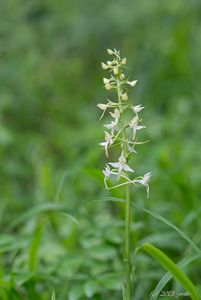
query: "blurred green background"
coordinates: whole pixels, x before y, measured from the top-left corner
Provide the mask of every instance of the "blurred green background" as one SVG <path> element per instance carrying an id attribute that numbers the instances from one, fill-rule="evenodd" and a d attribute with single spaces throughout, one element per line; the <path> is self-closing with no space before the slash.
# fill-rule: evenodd
<path id="1" fill-rule="evenodd" d="M 148 201 L 144 189 L 133 190 L 133 201 L 162 215 L 182 229 L 199 245 L 201 241 L 200 235 L 201 159 L 200 151 L 201 143 L 200 126 L 201 96 L 201 2 L 194 0 L 159 1 L 155 0 L 120 1 L 46 0 L 0 0 L 0 9 L 0 195 L 0 300 L 48 300 L 55 289 L 57 300 L 110 299 L 121 300 L 122 258 L 122 240 L 124 232 L 124 207 L 118 203 L 94 202 L 108 196 L 122 197 L 121 190 L 109 194 L 103 187 L 103 179 L 101 172 L 105 162 L 105 155 L 98 145 L 103 139 L 103 122 L 99 121 L 100 112 L 95 105 L 105 101 L 108 96 L 103 87 L 102 78 L 106 76 L 99 63 L 107 59 L 106 48 L 116 48 L 121 50 L 122 55 L 127 57 L 129 70 L 132 79 L 138 79 L 138 85 L 130 92 L 130 101 L 134 104 L 141 104 L 147 108 L 143 113 L 143 120 L 147 127 L 145 135 L 152 142 L 139 147 L 134 167 L 139 175 L 152 170 L 151 191 Z M 186 242 L 172 229 L 143 212 L 135 210 L 134 238 L 133 244 L 149 241 L 164 251 L 176 263 L 193 252 Z M 155 261 L 144 253 L 139 253 L 137 262 L 136 273 L 135 300 L 149 299 L 149 295 L 165 272 Z M 194 283 L 199 285 L 201 276 L 201 260 L 186 267 L 185 271 Z M 165 290 L 181 290 L 176 281 L 171 280 Z"/>

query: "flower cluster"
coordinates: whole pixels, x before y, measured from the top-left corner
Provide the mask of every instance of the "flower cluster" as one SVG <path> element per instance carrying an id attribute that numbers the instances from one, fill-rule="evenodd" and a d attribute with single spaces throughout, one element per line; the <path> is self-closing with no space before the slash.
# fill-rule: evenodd
<path id="1" fill-rule="evenodd" d="M 103 69 L 109 71 L 109 78 L 103 78 L 104 87 L 107 91 L 111 90 L 115 92 L 117 96 L 117 100 L 115 101 L 108 100 L 105 104 L 101 103 L 97 105 L 102 111 L 101 119 L 108 110 L 111 117 L 110 123 L 104 125 L 105 129 L 105 140 L 99 144 L 105 149 L 106 156 L 109 157 L 109 148 L 117 145 L 120 149 L 120 154 L 117 162 L 108 162 L 103 172 L 105 185 L 107 189 L 111 189 L 130 184 L 131 185 L 141 185 L 145 186 L 147 193 L 147 197 L 149 194 L 149 187 L 148 183 L 151 176 L 151 172 L 147 173 L 143 176 L 139 176 L 133 179 L 129 177 L 128 173 L 134 173 L 134 170 L 127 164 L 132 153 L 136 153 L 135 146 L 138 144 L 142 144 L 146 142 L 138 142 L 136 137 L 139 130 L 140 130 L 146 127 L 141 124 L 141 120 L 139 113 L 145 108 L 139 104 L 135 106 L 128 104 L 128 88 L 136 86 L 137 80 L 130 81 L 124 73 L 125 66 L 127 62 L 126 58 L 121 58 L 120 52 L 116 50 L 107 49 L 107 53 L 113 58 L 105 63 L 101 63 Z M 122 181 L 112 187 L 108 188 L 107 182 L 112 176 L 114 176 L 118 180 Z M 127 114 L 131 115 L 131 119 L 129 121 Z"/>

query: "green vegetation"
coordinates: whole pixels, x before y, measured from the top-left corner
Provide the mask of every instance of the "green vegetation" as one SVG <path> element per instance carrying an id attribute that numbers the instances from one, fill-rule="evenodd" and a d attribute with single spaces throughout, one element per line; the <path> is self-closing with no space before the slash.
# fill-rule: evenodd
<path id="1" fill-rule="evenodd" d="M 201 261 L 200 254 L 201 174 L 200 137 L 201 89 L 200 81 L 201 73 L 200 2 L 196 0 L 157 1 L 153 0 L 121 1 L 107 1 L 1 0 L 0 7 L 0 154 L 1 159 L 0 172 L 1 185 L 0 220 L 0 300 L 70 300 L 101 299 L 122 300 L 121 285 L 124 270 L 122 265 L 124 226 L 124 196 L 122 188 L 109 191 L 103 190 L 103 176 L 101 170 L 105 163 L 105 157 L 98 144 L 104 138 L 97 107 L 107 96 L 103 88 L 100 60 L 107 59 L 105 53 L 107 48 L 118 48 L 127 58 L 131 78 L 138 79 L 138 83 L 129 95 L 133 105 L 141 104 L 147 108 L 141 113 L 147 128 L 140 136 L 151 141 L 142 147 L 133 162 L 140 175 L 149 170 L 153 172 L 150 182 L 150 195 L 147 200 L 145 189 L 132 189 L 134 221 L 131 228 L 133 248 L 153 244 L 152 252 L 138 251 L 135 269 L 135 300 L 150 299 L 152 290 L 185 292 L 179 282 L 164 270 L 158 262 L 167 261 L 175 271 L 178 266 L 188 287 L 201 290 Z M 159 249 L 157 253 L 161 261 L 153 259 L 153 249 Z"/>

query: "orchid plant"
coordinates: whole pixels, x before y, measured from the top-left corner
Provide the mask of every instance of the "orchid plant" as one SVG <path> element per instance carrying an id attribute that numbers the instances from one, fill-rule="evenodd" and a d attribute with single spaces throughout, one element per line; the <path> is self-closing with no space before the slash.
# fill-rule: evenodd
<path id="1" fill-rule="evenodd" d="M 104 88 L 109 91 L 113 91 L 116 95 L 116 100 L 111 101 L 108 98 L 107 103 L 99 103 L 97 106 L 101 109 L 102 113 L 100 118 L 101 120 L 108 110 L 111 117 L 110 123 L 104 125 L 105 140 L 99 144 L 104 148 L 107 158 L 109 158 L 109 152 L 111 148 L 118 147 L 119 155 L 118 161 L 114 162 L 107 162 L 104 171 L 103 169 L 105 187 L 109 190 L 124 186 L 126 187 L 125 196 L 125 251 L 124 255 L 125 275 L 125 280 L 123 292 L 123 298 L 126 300 L 132 300 L 132 272 L 130 248 L 131 206 L 131 186 L 143 185 L 146 189 L 147 197 L 149 196 L 149 185 L 148 185 L 151 175 L 151 171 L 142 176 L 132 177 L 135 173 L 134 169 L 128 164 L 132 155 L 137 153 L 136 150 L 136 145 L 146 143 L 137 141 L 137 135 L 138 131 L 145 128 L 145 126 L 141 124 L 142 120 L 139 114 L 145 108 L 139 104 L 134 106 L 128 103 L 128 88 L 136 86 L 137 80 L 130 81 L 124 72 L 127 64 L 127 59 L 120 56 L 120 51 L 116 50 L 107 49 L 107 53 L 113 58 L 105 63 L 101 63 L 103 69 L 109 72 L 109 78 L 103 78 Z M 114 186 L 109 186 L 107 182 L 111 179 L 115 181 Z"/>

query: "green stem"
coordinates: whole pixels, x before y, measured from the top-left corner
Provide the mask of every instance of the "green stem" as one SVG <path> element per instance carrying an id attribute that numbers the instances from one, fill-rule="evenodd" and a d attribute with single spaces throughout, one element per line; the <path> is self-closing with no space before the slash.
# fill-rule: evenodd
<path id="1" fill-rule="evenodd" d="M 131 270 L 130 251 L 130 227 L 131 223 L 130 202 L 130 186 L 129 184 L 126 188 L 126 198 L 125 217 L 125 274 L 126 272 L 125 292 L 126 300 L 131 300 Z"/>
<path id="2" fill-rule="evenodd" d="M 124 256 L 125 276 L 125 300 L 131 300 L 132 289 L 131 282 L 131 268 L 130 241 L 130 237 L 131 217 L 131 212 L 130 205 L 131 207 L 130 200 L 130 186 L 129 184 L 126 188 L 126 192 L 125 215 L 125 251 Z M 122 112 L 121 90 L 121 86 L 120 81 L 117 81 L 118 99 L 120 111 Z M 123 140 L 126 140 L 126 125 L 125 127 L 123 120 L 122 123 L 122 129 L 123 127 L 122 134 Z M 124 149 L 124 154 L 126 158 L 128 153 L 127 148 L 127 143 L 124 143 L 123 147 Z"/>

